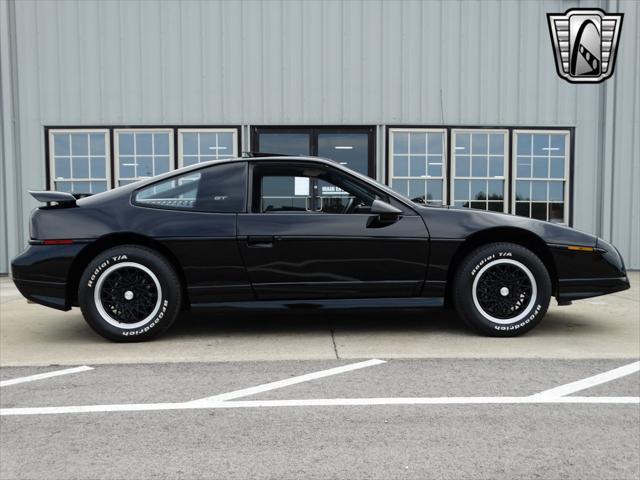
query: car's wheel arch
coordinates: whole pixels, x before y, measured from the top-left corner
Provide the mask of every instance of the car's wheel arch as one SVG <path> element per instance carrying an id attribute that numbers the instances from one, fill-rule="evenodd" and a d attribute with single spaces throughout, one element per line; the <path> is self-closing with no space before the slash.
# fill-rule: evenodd
<path id="1" fill-rule="evenodd" d="M 474 250 L 484 245 L 497 242 L 508 242 L 517 244 L 530 250 L 537 255 L 545 266 L 549 274 L 552 284 L 552 291 L 554 296 L 557 291 L 557 272 L 555 262 L 549 248 L 543 240 L 539 236 L 532 232 L 524 229 L 511 227 L 495 227 L 476 232 L 465 239 L 457 248 L 449 264 L 445 294 L 445 305 L 450 307 L 453 278 L 457 269 L 465 258 Z"/>
<path id="2" fill-rule="evenodd" d="M 143 235 L 130 232 L 120 232 L 105 235 L 88 244 L 80 252 L 74 259 L 69 269 L 67 287 L 67 297 L 71 305 L 78 306 L 78 292 L 79 282 L 83 272 L 92 259 L 101 253 L 111 248 L 123 245 L 134 245 L 147 247 L 155 251 L 164 257 L 172 266 L 180 279 L 181 286 L 183 297 L 183 310 L 190 306 L 186 284 L 186 278 L 183 270 L 178 260 L 169 248 L 153 238 Z"/>

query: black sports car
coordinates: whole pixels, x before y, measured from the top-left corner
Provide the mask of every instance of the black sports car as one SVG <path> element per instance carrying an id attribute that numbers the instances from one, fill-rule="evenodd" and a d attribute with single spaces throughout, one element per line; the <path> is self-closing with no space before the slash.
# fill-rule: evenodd
<path id="1" fill-rule="evenodd" d="M 65 311 L 79 305 L 88 324 L 103 337 L 118 341 L 144 341 L 168 329 L 182 310 L 225 305 L 230 302 L 277 301 L 285 305 L 368 305 L 394 302 L 453 307 L 469 326 L 483 334 L 511 337 L 528 331 L 541 321 L 553 295 L 560 304 L 630 288 L 622 257 L 614 246 L 598 238 L 560 225 L 493 212 L 417 204 L 373 180 L 323 158 L 265 157 L 232 159 L 199 164 L 82 199 L 60 192 L 31 192 L 35 198 L 48 204 L 32 213 L 30 247 L 12 262 L 14 284 L 28 300 Z"/>

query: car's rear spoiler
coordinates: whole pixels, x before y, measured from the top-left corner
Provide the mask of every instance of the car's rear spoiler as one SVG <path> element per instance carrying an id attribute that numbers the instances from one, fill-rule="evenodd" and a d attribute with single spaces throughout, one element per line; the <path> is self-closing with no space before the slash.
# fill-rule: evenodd
<path id="1" fill-rule="evenodd" d="M 45 202 L 49 206 L 54 203 L 59 207 L 72 207 L 76 205 L 77 198 L 73 194 L 65 192 L 51 191 L 29 191 L 32 197 L 41 202 Z"/>

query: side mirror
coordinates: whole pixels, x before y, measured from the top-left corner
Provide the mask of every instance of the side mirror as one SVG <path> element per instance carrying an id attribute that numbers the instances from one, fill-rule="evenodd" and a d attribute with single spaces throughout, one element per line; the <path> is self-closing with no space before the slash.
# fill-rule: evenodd
<path id="1" fill-rule="evenodd" d="M 397 221 L 398 217 L 402 214 L 402 210 L 399 209 L 387 203 L 377 199 L 372 202 L 370 213 L 378 215 L 379 222 L 387 223 L 391 223 Z"/>

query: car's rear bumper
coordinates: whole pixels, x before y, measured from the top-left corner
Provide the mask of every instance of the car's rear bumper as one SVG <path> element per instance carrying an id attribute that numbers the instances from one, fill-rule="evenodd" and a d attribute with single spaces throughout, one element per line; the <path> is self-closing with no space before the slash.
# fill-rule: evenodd
<path id="1" fill-rule="evenodd" d="M 621 277 L 607 278 L 566 279 L 560 279 L 558 283 L 558 292 L 557 299 L 559 303 L 570 302 L 570 301 L 594 297 L 622 291 L 630 288 L 629 278 L 626 275 Z"/>
<path id="2" fill-rule="evenodd" d="M 14 283 L 20 292 L 27 300 L 50 307 L 62 310 L 69 310 L 71 306 L 68 285 L 70 268 L 73 260 L 85 245 L 81 244 L 72 244 L 70 245 L 31 245 L 20 255 L 12 261 L 12 275 Z"/>
<path id="3" fill-rule="evenodd" d="M 17 288 L 24 297 L 29 301 L 53 308 L 66 311 L 71 308 L 67 301 L 66 296 L 67 287 L 66 283 L 62 283 L 30 280 L 18 279 L 14 278 L 13 280 Z"/>

